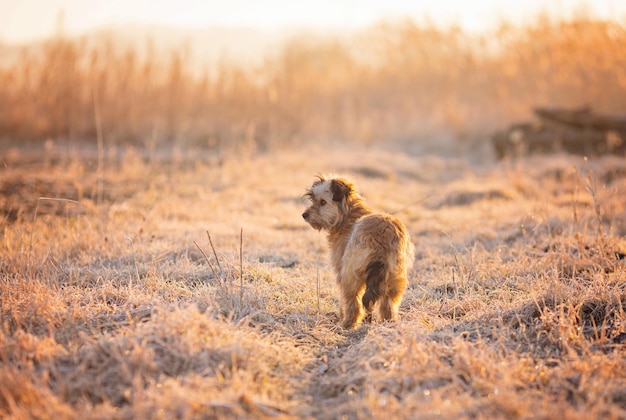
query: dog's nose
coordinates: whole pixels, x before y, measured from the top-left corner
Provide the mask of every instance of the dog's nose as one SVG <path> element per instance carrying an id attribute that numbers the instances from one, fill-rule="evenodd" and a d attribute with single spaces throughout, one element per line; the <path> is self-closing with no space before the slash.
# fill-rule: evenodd
<path id="1" fill-rule="evenodd" d="M 309 213 L 308 212 L 304 212 L 302 215 L 303 219 L 307 220 L 309 216 Z"/>

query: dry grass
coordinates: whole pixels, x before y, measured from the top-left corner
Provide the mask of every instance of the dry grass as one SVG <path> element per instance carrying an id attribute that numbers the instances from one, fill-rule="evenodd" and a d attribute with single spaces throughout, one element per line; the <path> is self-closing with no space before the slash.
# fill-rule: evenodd
<path id="1" fill-rule="evenodd" d="M 572 157 L 556 156 L 476 167 L 462 161 L 410 155 L 398 150 L 339 148 L 330 153 L 312 148 L 299 152 L 280 152 L 248 159 L 149 162 L 130 152 L 118 161 L 106 161 L 101 199 L 87 161 L 62 154 L 51 162 L 28 160 L 27 154 L 4 155 L 0 178 L 4 215 L 0 253 L 0 418 L 237 418 L 246 417 L 529 418 L 622 418 L 626 416 L 625 313 L 626 160 L 608 157 L 590 161 Z M 374 209 L 400 212 L 419 251 L 398 324 L 371 324 L 350 333 L 337 328 L 336 296 L 331 273 L 325 263 L 325 239 L 301 221 L 302 195 L 314 173 L 330 171 L 350 173 Z M 38 200 L 41 195 L 78 201 Z"/>
<path id="2" fill-rule="evenodd" d="M 184 146 L 254 148 L 264 150 L 277 146 L 327 140 L 347 140 L 360 143 L 395 141 L 430 143 L 433 148 L 449 137 L 460 137 L 468 141 L 529 116 L 532 106 L 590 106 L 599 112 L 618 113 L 626 107 L 626 80 L 618 69 L 626 68 L 626 29 L 623 21 L 602 21 L 582 16 L 560 21 L 539 16 L 535 21 L 522 25 L 502 21 L 500 27 L 478 36 L 453 27 L 441 27 L 405 21 L 380 24 L 343 38 L 296 37 L 274 48 L 259 64 L 252 67 L 225 60 L 203 69 L 194 68 L 193 48 L 182 46 L 173 51 L 158 51 L 150 41 L 135 47 L 121 47 L 108 38 L 100 39 L 53 37 L 39 47 L 24 47 L 13 61 L 0 63 L 0 140 L 42 142 L 49 138 L 55 141 L 94 144 L 97 131 L 106 145 L 133 144 L 140 147 L 153 148 L 174 143 Z"/>

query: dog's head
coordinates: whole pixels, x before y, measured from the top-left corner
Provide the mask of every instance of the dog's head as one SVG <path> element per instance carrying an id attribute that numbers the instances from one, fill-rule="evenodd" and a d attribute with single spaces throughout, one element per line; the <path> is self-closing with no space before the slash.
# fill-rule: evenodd
<path id="1" fill-rule="evenodd" d="M 326 179 L 328 178 L 320 175 L 308 190 L 305 196 L 312 202 L 302 215 L 305 221 L 309 223 L 315 230 L 328 229 L 337 226 L 341 224 L 348 209 L 348 199 L 354 192 L 354 187 L 352 182 L 344 178 L 339 177 Z"/>

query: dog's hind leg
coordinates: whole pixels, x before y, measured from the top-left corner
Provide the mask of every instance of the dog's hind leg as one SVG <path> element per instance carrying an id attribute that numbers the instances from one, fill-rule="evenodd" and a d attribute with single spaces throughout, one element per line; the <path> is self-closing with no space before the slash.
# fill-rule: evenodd
<path id="1" fill-rule="evenodd" d="M 374 261 L 369 263 L 366 269 L 366 289 L 364 295 L 363 293 L 362 302 L 363 306 L 366 312 L 366 321 L 371 321 L 372 313 L 376 302 L 380 297 L 382 292 L 381 287 L 385 283 L 386 268 L 384 263 L 380 261 Z"/>
<path id="2" fill-rule="evenodd" d="M 357 327 L 362 320 L 364 314 L 362 300 L 362 296 L 365 288 L 365 284 L 359 284 L 357 278 L 343 278 L 340 286 L 341 288 L 341 308 L 340 312 L 341 318 L 341 325 L 343 328 L 350 329 Z"/>
<path id="3" fill-rule="evenodd" d="M 355 297 L 350 298 L 345 296 L 343 303 L 343 317 L 341 321 L 341 326 L 346 329 L 352 329 L 356 327 L 360 322 L 363 315 L 362 305 L 359 299 Z"/>
<path id="4" fill-rule="evenodd" d="M 382 321 L 394 320 L 392 321 L 398 320 L 398 315 L 400 303 L 407 284 L 406 278 L 401 277 L 399 278 L 391 279 L 388 283 L 388 287 L 381 299 L 379 309 L 379 315 Z"/>

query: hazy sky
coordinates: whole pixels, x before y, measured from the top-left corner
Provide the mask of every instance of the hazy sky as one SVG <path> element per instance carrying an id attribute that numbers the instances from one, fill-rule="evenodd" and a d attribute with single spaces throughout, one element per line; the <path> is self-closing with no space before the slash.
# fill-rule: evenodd
<path id="1" fill-rule="evenodd" d="M 523 20 L 541 11 L 560 16 L 571 16 L 574 11 L 587 10 L 597 17 L 626 19 L 626 0 L 620 0 L 458 0 L 300 0 L 102 0 L 0 0 L 0 40 L 7 42 L 21 42 L 49 36 L 54 32 L 59 14 L 63 12 L 63 25 L 68 34 L 81 33 L 93 28 L 134 22 L 153 23 L 182 27 L 231 26 L 258 27 L 264 29 L 276 29 L 301 26 L 342 28 L 362 26 L 384 18 L 410 17 L 419 20 L 427 17 L 437 23 L 457 23 L 470 30 L 479 30 L 503 17 L 512 20 Z"/>

